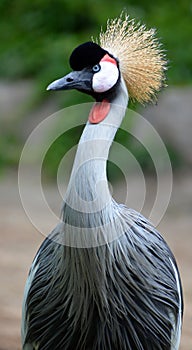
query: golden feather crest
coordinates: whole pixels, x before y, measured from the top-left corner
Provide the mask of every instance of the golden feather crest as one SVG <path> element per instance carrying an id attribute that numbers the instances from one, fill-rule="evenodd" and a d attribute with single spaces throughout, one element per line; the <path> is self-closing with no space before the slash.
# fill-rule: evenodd
<path id="1" fill-rule="evenodd" d="M 141 103 L 145 103 L 151 101 L 156 100 L 156 94 L 164 84 L 165 78 L 165 71 L 167 62 L 163 50 L 161 49 L 161 45 L 155 36 L 155 29 L 146 29 L 146 26 L 139 23 L 135 23 L 135 20 L 129 18 L 127 14 L 122 13 L 119 18 L 108 20 L 107 27 L 105 32 L 101 31 L 99 38 L 99 45 L 118 59 L 121 72 L 127 86 L 130 98 Z"/>

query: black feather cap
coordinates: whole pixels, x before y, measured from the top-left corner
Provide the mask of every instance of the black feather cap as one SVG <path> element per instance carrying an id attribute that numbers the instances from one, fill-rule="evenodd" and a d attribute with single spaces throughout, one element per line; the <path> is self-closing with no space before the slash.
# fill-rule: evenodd
<path id="1" fill-rule="evenodd" d="M 94 66 L 94 65 L 99 63 L 102 58 L 104 57 L 104 55 L 108 53 L 106 50 L 102 49 L 99 45 L 95 43 L 90 41 L 82 44 L 75 48 L 72 53 L 69 60 L 71 68 L 74 70 L 79 71 L 86 67 L 90 66 Z"/>

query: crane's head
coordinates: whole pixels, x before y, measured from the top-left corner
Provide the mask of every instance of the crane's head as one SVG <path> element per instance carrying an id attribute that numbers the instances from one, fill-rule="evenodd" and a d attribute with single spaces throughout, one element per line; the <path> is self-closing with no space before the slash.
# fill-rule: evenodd
<path id="1" fill-rule="evenodd" d="M 91 95 L 98 101 L 102 101 L 106 96 L 110 99 L 110 95 L 113 95 L 113 93 L 120 80 L 120 72 L 118 62 L 116 58 L 100 46 L 95 43 L 90 41 L 80 45 L 76 48 L 75 48 L 70 57 L 70 66 L 74 70 L 62 78 L 55 81 L 48 86 L 47 90 L 63 90 L 76 89 Z"/>
<path id="2" fill-rule="evenodd" d="M 128 91 L 129 97 L 142 103 L 145 103 L 150 101 L 156 99 L 156 94 L 163 85 L 165 78 L 166 62 L 164 54 L 159 43 L 156 38 L 154 29 L 147 30 L 144 25 L 136 24 L 134 20 L 130 20 L 126 14 L 122 13 L 120 17 L 113 20 L 108 20 L 106 32 L 101 32 L 98 42 L 87 42 L 75 48 L 70 57 L 70 64 L 73 71 L 64 77 L 55 81 L 48 86 L 47 90 L 59 90 L 76 89 L 91 95 L 98 101 L 103 101 L 104 98 L 110 99 L 114 94 L 122 77 L 125 81 Z"/>

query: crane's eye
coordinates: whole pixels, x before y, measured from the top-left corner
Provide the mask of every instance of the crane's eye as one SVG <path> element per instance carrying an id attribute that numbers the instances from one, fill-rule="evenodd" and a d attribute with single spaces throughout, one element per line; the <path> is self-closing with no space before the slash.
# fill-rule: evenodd
<path id="1" fill-rule="evenodd" d="M 92 71 L 95 73 L 100 71 L 101 67 L 100 64 L 97 64 L 92 67 Z"/>

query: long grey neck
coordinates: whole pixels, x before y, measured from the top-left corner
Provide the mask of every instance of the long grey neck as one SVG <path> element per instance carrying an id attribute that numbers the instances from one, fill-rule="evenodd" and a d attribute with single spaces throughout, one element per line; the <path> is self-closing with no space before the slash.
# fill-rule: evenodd
<path id="1" fill-rule="evenodd" d="M 105 213 L 109 212 L 112 216 L 111 210 L 113 201 L 109 190 L 106 172 L 106 163 L 108 158 L 109 150 L 118 129 L 121 123 L 126 111 L 128 100 L 128 93 L 124 81 L 122 80 L 119 85 L 115 99 L 111 102 L 110 111 L 105 119 L 101 123 L 93 124 L 87 123 L 80 139 L 67 191 L 64 198 L 63 221 L 76 227 L 92 227 L 101 223 L 90 223 L 96 213 Z"/>

